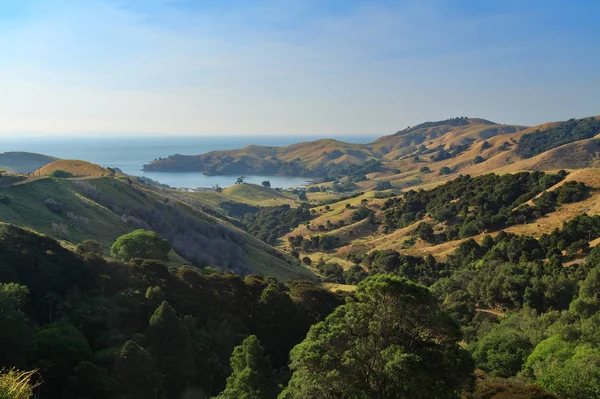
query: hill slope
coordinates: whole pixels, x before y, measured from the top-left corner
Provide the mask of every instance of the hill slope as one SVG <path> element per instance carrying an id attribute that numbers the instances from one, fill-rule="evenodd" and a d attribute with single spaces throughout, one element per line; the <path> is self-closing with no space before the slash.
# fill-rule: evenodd
<path id="1" fill-rule="evenodd" d="M 56 171 L 62 171 L 70 173 L 74 177 L 111 176 L 115 175 L 115 171 L 109 168 L 104 168 L 98 165 L 89 162 L 77 160 L 57 160 L 42 167 L 34 172 L 34 175 L 41 176 L 49 176 Z"/>
<path id="2" fill-rule="evenodd" d="M 434 122 L 427 122 L 378 139 L 368 144 L 353 144 L 327 139 L 281 147 L 249 146 L 239 150 L 211 152 L 194 156 L 175 155 L 144 165 L 144 170 L 161 171 L 202 171 L 209 174 L 250 174 L 255 173 L 312 176 L 334 179 L 350 180 L 360 189 L 374 189 L 379 183 L 390 182 L 393 187 L 400 189 L 435 184 L 452 179 L 461 174 L 481 175 L 505 167 L 504 173 L 522 170 L 554 170 L 563 168 L 576 169 L 596 166 L 599 162 L 600 146 L 594 138 L 600 131 L 600 116 L 583 119 L 549 123 L 533 127 L 499 124 L 480 118 L 457 118 Z"/>
<path id="3" fill-rule="evenodd" d="M 21 184 L 0 188 L 0 195 L 9 199 L 0 204 L 0 220 L 38 231 L 74 244 L 87 239 L 97 239 L 108 249 L 118 236 L 138 228 L 152 230 L 170 241 L 175 251 L 186 259 L 199 266 L 212 266 L 241 273 L 257 273 L 274 276 L 284 280 L 292 278 L 312 278 L 310 273 L 292 258 L 285 255 L 229 224 L 183 202 L 170 195 L 168 190 L 162 191 L 153 187 L 141 185 L 126 177 L 99 177 L 91 179 L 61 179 L 47 178 L 37 179 Z"/>
<path id="4" fill-rule="evenodd" d="M 0 170 L 7 170 L 19 173 L 30 173 L 56 160 L 56 158 L 41 154 L 22 152 L 7 152 L 3 153 L 0 153 Z"/>

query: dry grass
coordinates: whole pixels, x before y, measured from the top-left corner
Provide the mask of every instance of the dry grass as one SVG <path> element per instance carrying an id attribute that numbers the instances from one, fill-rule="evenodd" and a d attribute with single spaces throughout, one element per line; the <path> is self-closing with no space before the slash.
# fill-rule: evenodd
<path id="1" fill-rule="evenodd" d="M 74 160 L 57 160 L 41 168 L 34 172 L 34 175 L 39 176 L 49 176 L 56 171 L 63 171 L 71 173 L 75 177 L 91 177 L 110 176 L 112 173 L 98 165 L 84 161 Z"/>
<path id="2" fill-rule="evenodd" d="M 5 369 L 0 372 L 0 399 L 28 399 L 32 397 L 35 388 L 41 384 L 38 382 L 32 382 L 32 377 L 37 374 L 37 370 L 27 371 L 20 371 L 13 368 L 11 369 Z"/>
<path id="3" fill-rule="evenodd" d="M 332 283 L 323 283 L 321 284 L 323 288 L 332 292 L 339 292 L 337 291 L 352 293 L 356 291 L 357 287 L 356 285 L 351 285 Z"/>
<path id="4" fill-rule="evenodd" d="M 532 223 L 508 227 L 505 231 L 517 234 L 529 235 L 538 238 L 543 234 L 549 233 L 556 228 L 560 228 L 564 222 L 572 219 L 584 213 L 591 215 L 595 215 L 600 214 L 600 169 L 585 169 L 571 172 L 564 181 L 549 189 L 552 190 L 567 181 L 576 181 L 585 183 L 590 189 L 588 197 L 582 201 L 574 203 L 561 205 L 555 212 L 548 214 Z"/>
<path id="5" fill-rule="evenodd" d="M 261 206 L 272 206 L 286 204 L 294 204 L 294 200 L 291 194 L 276 191 L 275 189 L 265 187 L 260 185 L 250 184 L 239 184 L 228 187 L 222 191 L 221 195 L 243 203 Z"/>

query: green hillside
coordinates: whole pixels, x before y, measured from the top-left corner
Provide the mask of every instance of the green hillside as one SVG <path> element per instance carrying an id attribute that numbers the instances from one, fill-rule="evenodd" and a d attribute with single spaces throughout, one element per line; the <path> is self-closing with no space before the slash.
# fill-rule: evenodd
<path id="1" fill-rule="evenodd" d="M 134 183 L 127 178 L 102 177 L 90 179 L 65 179 L 43 178 L 21 184 L 0 188 L 0 196 L 6 199 L 0 204 L 0 220 L 47 234 L 71 244 L 76 244 L 86 239 L 96 239 L 104 245 L 106 253 L 117 237 L 138 228 L 156 231 L 160 235 L 170 241 L 175 251 L 184 258 L 198 266 L 212 266 L 241 273 L 257 273 L 274 276 L 285 280 L 292 278 L 311 278 L 311 274 L 294 260 L 229 224 L 180 201 L 169 195 L 168 191 L 160 192 L 155 188 Z"/>
<path id="2" fill-rule="evenodd" d="M 253 184 L 237 184 L 229 187 L 223 190 L 223 194 L 245 203 L 251 203 L 259 205 L 269 202 L 285 203 L 292 200 L 291 196 L 288 194 L 281 193 L 271 188 Z"/>

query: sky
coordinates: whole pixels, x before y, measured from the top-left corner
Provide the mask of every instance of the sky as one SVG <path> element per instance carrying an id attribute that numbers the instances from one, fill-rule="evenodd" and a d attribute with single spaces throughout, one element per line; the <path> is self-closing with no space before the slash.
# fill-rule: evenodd
<path id="1" fill-rule="evenodd" d="M 528 125 L 600 114 L 600 1 L 594 0 L 430 0 L 401 1 L 309 0 L 0 0 L 0 137 L 14 135 L 103 133 L 348 135 L 353 134 L 388 134 L 417 123 L 459 116 L 480 117 L 500 123 Z"/>

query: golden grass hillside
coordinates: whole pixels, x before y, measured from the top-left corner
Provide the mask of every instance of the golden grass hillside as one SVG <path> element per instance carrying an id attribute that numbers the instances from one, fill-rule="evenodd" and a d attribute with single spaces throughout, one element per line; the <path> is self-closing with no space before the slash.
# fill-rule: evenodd
<path id="1" fill-rule="evenodd" d="M 421 144 L 428 148 L 447 148 L 466 143 L 470 145 L 468 149 L 454 157 L 439 161 L 432 160 L 431 154 L 419 155 L 416 144 L 398 151 L 405 154 L 394 156 L 386 165 L 388 172 L 374 175 L 370 180 L 360 183 L 361 189 L 372 189 L 378 182 L 389 181 L 397 188 L 403 189 L 428 188 L 455 178 L 460 174 L 474 176 L 489 173 L 501 174 L 532 170 L 548 171 L 552 170 L 594 168 L 600 166 L 600 145 L 597 138 L 576 141 L 549 150 L 532 158 L 524 159 L 517 154 L 518 140 L 524 135 L 538 130 L 543 131 L 558 126 L 560 122 L 548 123 L 528 128 L 522 126 L 494 125 L 483 123 L 475 123 L 476 120 L 468 119 L 469 125 L 454 127 L 441 126 L 427 129 L 430 140 Z M 388 136 L 378 140 L 384 143 L 390 140 L 394 136 Z M 450 174 L 440 174 L 441 168 L 449 168 Z M 421 172 L 422 167 L 428 167 L 431 172 Z M 479 163 L 474 162 L 476 157 L 480 157 L 484 160 Z M 394 155 L 393 151 L 384 156 L 388 159 Z M 486 141 L 488 148 L 483 148 Z M 393 173 L 397 169 L 401 173 Z"/>
<path id="2" fill-rule="evenodd" d="M 316 216 L 310 223 L 310 229 L 303 225 L 295 229 L 284 237 L 284 246 L 287 246 L 287 237 L 300 235 L 306 238 L 316 235 L 328 235 L 340 237 L 342 245 L 328 252 L 314 252 L 300 255 L 308 255 L 315 262 L 322 258 L 328 261 L 334 261 L 345 268 L 347 264 L 338 260 L 345 259 L 351 254 L 370 252 L 374 250 L 395 250 L 408 255 L 419 256 L 432 255 L 442 261 L 467 239 L 459 239 L 435 245 L 430 244 L 418 239 L 412 234 L 419 224 L 430 220 L 426 218 L 385 235 L 381 227 L 367 225 L 365 221 L 351 222 L 352 212 L 359 206 L 363 205 L 373 210 L 377 218 L 382 218 L 381 206 L 386 199 L 369 198 L 370 192 L 362 196 L 330 205 L 328 211 L 322 207 L 315 208 Z M 504 231 L 521 235 L 528 235 L 538 238 L 542 235 L 562 226 L 563 222 L 585 213 L 589 215 L 600 215 L 600 169 L 590 168 L 578 170 L 571 170 L 566 179 L 545 191 L 552 191 L 569 181 L 583 182 L 587 187 L 586 197 L 581 201 L 560 205 L 555 211 L 545 215 L 533 222 L 507 227 Z M 343 227 L 335 227 L 331 230 L 319 231 L 316 227 L 336 225 L 341 219 L 345 222 Z M 480 234 L 469 238 L 480 242 L 486 234 Z M 430 183 L 417 188 L 431 189 L 438 183 Z M 436 233 L 443 231 L 443 226 L 438 225 Z M 489 233 L 496 236 L 497 231 Z M 350 209 L 346 208 L 346 204 L 350 205 Z"/>
<path id="3" fill-rule="evenodd" d="M 74 177 L 90 177 L 113 176 L 115 172 L 103 167 L 89 162 L 77 160 L 57 160 L 41 168 L 34 172 L 34 175 L 39 176 L 50 176 L 53 172 L 60 171 L 64 171 L 69 173 Z"/>

